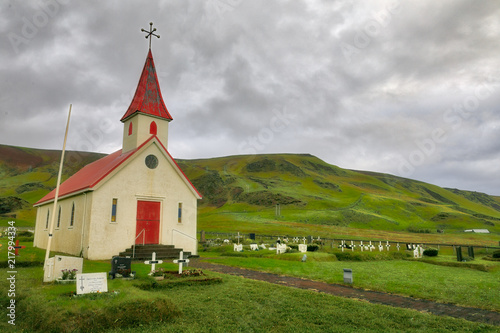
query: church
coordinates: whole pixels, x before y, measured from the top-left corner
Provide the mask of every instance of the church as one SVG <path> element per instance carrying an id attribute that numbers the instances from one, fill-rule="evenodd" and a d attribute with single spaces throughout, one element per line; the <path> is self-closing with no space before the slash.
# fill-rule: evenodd
<path id="1" fill-rule="evenodd" d="M 197 200 L 202 197 L 167 150 L 168 140 L 168 127 L 172 117 L 167 109 L 162 97 L 150 46 L 146 61 L 135 94 L 129 107 L 121 119 L 123 126 L 123 138 L 122 149 L 84 167 L 60 185 L 57 207 L 54 209 L 55 189 L 33 205 L 37 208 L 34 247 L 46 249 L 52 214 L 56 214 L 51 250 L 95 260 L 108 259 L 136 245 L 152 244 L 169 245 L 195 255 L 197 254 Z"/>

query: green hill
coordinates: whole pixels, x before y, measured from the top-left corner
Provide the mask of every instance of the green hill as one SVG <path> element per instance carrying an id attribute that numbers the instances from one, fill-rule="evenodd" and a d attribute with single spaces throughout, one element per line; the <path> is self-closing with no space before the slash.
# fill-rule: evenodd
<path id="1" fill-rule="evenodd" d="M 496 234 L 500 234 L 500 198 L 481 193 L 442 188 L 437 186 L 413 180 L 380 173 L 342 169 L 327 163 L 311 155 L 287 154 L 233 156 L 209 159 L 191 160 L 177 160 L 180 166 L 204 197 L 199 203 L 199 226 L 205 230 L 224 231 L 276 230 L 282 225 L 288 227 L 310 225 L 310 230 L 322 226 L 344 227 L 361 229 L 424 233 L 451 232 L 461 232 L 465 229 L 487 229 Z M 31 205 L 55 187 L 60 152 L 0 145 L 0 211 L 2 224 L 14 216 L 19 227 L 34 225 L 35 211 Z M 75 152 L 67 152 L 63 179 L 67 178 L 86 164 L 102 157 L 102 154 Z"/>
<path id="2" fill-rule="evenodd" d="M 434 233 L 441 231 L 462 231 L 466 229 L 487 229 L 495 233 L 500 233 L 500 206 L 497 198 L 481 193 L 446 189 L 422 182 L 374 172 L 347 170 L 328 164 L 314 156 L 306 155 L 276 154 L 271 155 L 234 156 L 210 159 L 179 161 L 181 167 L 204 196 L 199 206 L 199 222 L 210 230 L 210 221 L 237 223 L 268 223 L 272 221 L 286 221 L 310 224 L 380 230 Z"/>

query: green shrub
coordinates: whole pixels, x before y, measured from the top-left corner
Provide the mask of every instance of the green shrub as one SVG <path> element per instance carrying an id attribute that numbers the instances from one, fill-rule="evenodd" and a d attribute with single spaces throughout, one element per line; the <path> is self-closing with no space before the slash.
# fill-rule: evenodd
<path id="1" fill-rule="evenodd" d="M 497 250 L 493 252 L 492 257 L 495 258 L 500 258 L 500 250 Z"/>
<path id="2" fill-rule="evenodd" d="M 438 250 L 434 248 L 427 248 L 429 249 L 425 249 L 423 253 L 424 256 L 433 257 L 438 256 Z"/>
<path id="3" fill-rule="evenodd" d="M 317 251 L 319 249 L 319 245 L 315 244 L 308 244 L 307 247 L 307 251 L 312 252 Z"/>
<path id="4" fill-rule="evenodd" d="M 288 246 L 293 250 L 297 250 L 298 252 L 298 244 L 288 244 Z"/>

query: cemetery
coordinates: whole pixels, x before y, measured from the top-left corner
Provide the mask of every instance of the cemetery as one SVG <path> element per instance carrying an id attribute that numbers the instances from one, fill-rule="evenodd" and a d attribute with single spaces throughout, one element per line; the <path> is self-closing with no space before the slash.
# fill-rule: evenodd
<path id="1" fill-rule="evenodd" d="M 344 318 L 334 317 L 337 323 L 348 320 L 350 315 L 338 309 L 341 303 L 348 303 L 359 308 L 370 308 L 371 317 L 367 321 L 376 321 L 390 313 L 390 323 L 384 323 L 395 327 L 410 310 L 390 308 L 331 297 L 306 291 L 248 281 L 242 278 L 200 269 L 193 265 L 198 260 L 321 281 L 364 289 L 368 289 L 498 311 L 500 307 L 497 291 L 500 287 L 500 262 L 496 261 L 491 251 L 476 247 L 471 250 L 467 247 L 440 247 L 439 251 L 430 246 L 382 241 L 356 240 L 331 240 L 308 236 L 275 236 L 269 238 L 239 234 L 234 237 L 207 238 L 199 247 L 200 258 L 195 260 L 181 256 L 176 259 L 163 259 L 133 260 L 123 257 L 98 261 L 69 257 L 62 253 L 55 253 L 52 281 L 44 282 L 43 251 L 32 247 L 31 242 L 23 242 L 16 261 L 19 265 L 17 307 L 18 326 L 42 332 L 59 326 L 59 321 L 73 313 L 77 320 L 67 320 L 67 327 L 60 331 L 67 332 L 77 329 L 82 332 L 91 331 L 87 317 L 100 324 L 100 328 L 125 329 L 132 326 L 147 333 L 147 325 L 175 328 L 186 327 L 186 331 L 203 331 L 203 323 L 221 326 L 211 313 L 222 315 L 226 322 L 240 313 L 232 304 L 254 308 L 256 294 L 265 301 L 267 325 L 277 324 L 274 315 L 284 321 L 284 316 L 275 314 L 275 302 L 285 305 L 301 313 L 297 320 L 308 322 L 307 316 L 313 316 L 311 310 L 297 305 L 304 296 L 311 300 L 324 320 L 333 320 L 331 312 L 325 309 L 334 306 Z M 474 328 L 475 323 L 448 318 L 411 313 L 430 327 L 454 327 L 458 331 L 464 324 Z M 75 281 L 70 284 L 57 284 L 56 270 L 63 274 L 75 273 Z M 189 311 L 201 311 L 205 313 L 202 320 L 189 318 Z M 240 324 L 232 322 L 226 329 L 238 329 Z M 250 320 L 245 322 L 246 327 L 256 327 Z M 0 238 L 0 243 L 6 248 L 5 238 Z M 463 261 L 456 260 L 460 250 Z M 161 280 L 155 279 L 156 272 L 162 276 Z M 255 296 L 241 298 L 241 293 Z M 2 281 L 1 286 L 5 288 L 8 281 Z M 441 283 L 444 276 L 447 283 Z"/>

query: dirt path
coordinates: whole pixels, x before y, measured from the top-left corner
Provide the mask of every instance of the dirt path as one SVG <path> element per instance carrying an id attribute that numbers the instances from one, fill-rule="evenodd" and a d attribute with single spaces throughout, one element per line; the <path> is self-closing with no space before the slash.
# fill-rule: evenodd
<path id="1" fill-rule="evenodd" d="M 431 313 L 435 315 L 442 315 L 465 319 L 471 321 L 487 323 L 493 325 L 500 326 L 500 313 L 498 312 L 468 307 L 465 307 L 406 297 L 379 292 L 353 288 L 341 285 L 332 284 L 293 277 L 261 272 L 234 267 L 204 262 L 198 259 L 191 261 L 190 266 L 214 271 L 222 273 L 240 276 L 251 279 L 303 289 L 308 289 L 343 297 L 362 299 L 371 303 L 382 304 L 397 307 L 412 309 L 419 311 Z"/>

